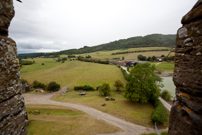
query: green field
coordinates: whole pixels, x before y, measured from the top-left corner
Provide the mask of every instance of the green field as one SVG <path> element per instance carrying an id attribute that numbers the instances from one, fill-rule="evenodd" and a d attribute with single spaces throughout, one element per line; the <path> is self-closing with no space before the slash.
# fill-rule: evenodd
<path id="1" fill-rule="evenodd" d="M 99 96 L 99 92 L 98 91 L 92 92 L 86 92 L 88 93 L 84 96 L 79 96 L 79 91 L 77 92 L 69 92 L 62 96 L 57 97 L 56 101 L 68 102 L 73 103 L 79 104 L 86 105 L 91 107 L 113 115 L 131 122 L 142 125 L 152 127 L 153 125 L 150 119 L 151 115 L 151 114 L 154 109 L 153 105 L 149 104 L 144 104 L 136 103 L 129 101 L 124 98 L 123 93 L 117 92 L 116 91 L 112 92 L 111 97 L 115 98 L 115 101 L 106 101 L 104 96 Z M 106 106 L 102 106 L 105 102 Z"/>
<path id="2" fill-rule="evenodd" d="M 125 87 L 126 81 L 121 71 L 117 66 L 78 61 L 67 61 L 64 63 L 60 62 L 56 62 L 53 58 L 35 58 L 35 64 L 23 66 L 20 71 L 22 78 L 27 80 L 31 84 L 35 80 L 47 84 L 52 81 L 56 81 L 58 83 L 63 87 L 66 86 L 72 92 L 68 92 L 64 95 L 55 98 L 55 100 L 63 102 L 68 102 L 85 105 L 89 106 L 102 111 L 113 115 L 131 122 L 142 125 L 152 127 L 153 125 L 151 121 L 151 114 L 154 108 L 151 104 L 142 104 L 136 103 L 129 101 L 124 98 L 123 93 L 117 92 L 115 91 L 114 82 L 118 79 L 122 81 Z M 117 99 L 114 101 L 105 101 L 104 97 L 100 96 L 98 91 L 91 92 L 87 92 L 87 95 L 83 96 L 79 96 L 79 92 L 72 91 L 74 86 L 85 85 L 89 85 L 95 88 L 100 85 L 105 81 L 109 83 L 113 91 L 110 97 Z M 90 54 L 93 57 L 100 54 L 99 58 L 102 58 L 110 56 L 116 57 L 119 55 L 111 55 L 112 51 L 105 51 L 97 53 L 93 56 Z M 146 52 L 140 53 L 147 56 L 152 55 L 161 55 L 167 52 L 163 51 L 164 52 Z M 124 56 L 126 60 L 131 55 L 131 60 L 134 55 L 138 55 L 139 53 L 129 53 L 127 57 Z M 56 116 L 71 115 L 69 114 L 59 114 Z M 103 103 L 106 103 L 106 106 L 102 106 Z M 163 126 L 165 127 L 169 124 L 167 123 Z M 51 117 L 46 116 L 48 120 Z M 120 51 L 126 51 L 125 49 Z M 138 57 L 134 57 L 135 60 Z M 164 50 L 165 48 L 160 47 Z M 155 47 L 151 49 L 156 49 Z M 44 63 L 44 65 L 41 64 Z M 52 125 L 49 126 L 52 127 Z"/>
<path id="3" fill-rule="evenodd" d="M 102 120 L 98 120 L 78 110 L 65 107 L 56 106 L 40 105 L 26 105 L 27 110 L 29 119 L 29 124 L 27 127 L 28 131 L 28 135 L 91 135 L 105 133 L 111 133 L 121 131 L 120 129 L 111 125 L 107 124 L 103 121 Z M 33 114 L 34 110 L 39 110 L 41 114 L 37 115 Z"/>
<path id="4" fill-rule="evenodd" d="M 109 82 L 113 90 L 114 88 L 113 84 L 115 80 L 119 79 L 120 80 L 125 84 L 126 82 L 122 73 L 120 69 L 113 65 L 108 65 L 92 63 L 76 61 L 68 61 L 64 63 L 59 62 L 55 62 L 53 59 L 49 59 L 39 58 L 38 59 L 34 59 L 36 63 L 32 65 L 23 66 L 20 71 L 21 73 L 22 78 L 28 80 L 29 83 L 31 83 L 35 80 L 48 84 L 49 82 L 54 81 L 58 82 L 61 86 L 65 86 L 67 85 L 69 89 L 73 89 L 74 86 L 79 85 L 90 85 L 95 88 L 100 85 L 101 85 L 103 81 Z M 41 65 L 41 63 L 43 63 L 46 65 Z"/>
<path id="5" fill-rule="evenodd" d="M 164 71 L 168 71 L 173 72 L 174 70 L 174 63 L 172 62 L 168 63 L 161 63 L 156 66 L 156 68 L 161 70 Z"/>
<path id="6" fill-rule="evenodd" d="M 161 51 L 147 52 L 131 53 L 115 55 L 111 55 L 112 53 L 121 52 L 132 51 L 149 50 L 154 50 L 167 49 L 171 49 L 167 47 L 145 47 L 143 48 L 134 48 L 124 49 L 109 51 L 102 51 L 90 53 L 82 54 L 79 56 L 85 56 L 89 55 L 93 58 L 104 59 L 111 59 L 119 57 L 120 58 L 125 57 L 125 59 L 132 59 L 137 60 L 137 56 L 141 54 L 147 57 L 158 56 L 165 55 L 166 57 L 169 53 L 169 51 Z M 65 57 L 68 55 L 62 55 L 59 57 Z M 76 56 L 78 56 L 77 54 Z"/>

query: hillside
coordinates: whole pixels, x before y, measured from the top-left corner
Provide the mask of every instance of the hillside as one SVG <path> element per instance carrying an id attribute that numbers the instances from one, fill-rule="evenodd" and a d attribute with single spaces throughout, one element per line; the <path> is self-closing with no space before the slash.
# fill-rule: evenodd
<path id="1" fill-rule="evenodd" d="M 91 47 L 85 46 L 82 48 L 78 49 L 74 49 L 66 50 L 58 52 L 52 53 L 39 53 L 27 54 L 19 55 L 20 58 L 24 58 L 27 57 L 32 58 L 42 56 L 48 57 L 52 56 L 53 57 L 57 57 L 62 54 L 70 55 L 73 54 L 78 54 L 89 53 L 98 51 L 111 50 L 123 49 L 130 48 L 149 47 L 174 47 L 175 45 L 175 41 L 176 35 L 169 35 L 155 34 L 151 34 L 153 35 L 148 35 L 143 37 L 141 36 L 133 37 L 126 39 L 122 39 L 108 43 L 103 44 Z"/>

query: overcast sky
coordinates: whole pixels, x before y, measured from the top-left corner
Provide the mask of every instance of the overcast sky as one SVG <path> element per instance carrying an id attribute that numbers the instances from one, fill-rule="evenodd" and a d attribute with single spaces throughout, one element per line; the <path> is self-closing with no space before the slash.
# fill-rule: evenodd
<path id="1" fill-rule="evenodd" d="M 43 52 L 48 52 L 64 50 L 76 48 L 80 48 L 84 46 L 92 46 L 116 40 L 137 36 L 143 36 L 154 33 L 169 34 L 176 34 L 178 28 L 182 26 L 180 22 L 182 17 L 193 7 L 197 0 L 22 0 L 24 3 L 20 3 L 14 0 L 15 12 L 15 16 L 11 23 L 9 37 L 13 38 L 17 43 L 18 49 L 18 53 Z"/>

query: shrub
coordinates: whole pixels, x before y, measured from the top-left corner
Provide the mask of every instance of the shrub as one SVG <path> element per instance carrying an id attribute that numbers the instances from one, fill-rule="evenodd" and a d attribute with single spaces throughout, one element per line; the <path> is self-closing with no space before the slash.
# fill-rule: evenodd
<path id="1" fill-rule="evenodd" d="M 83 86 L 74 86 L 74 90 L 83 90 Z"/>
<path id="2" fill-rule="evenodd" d="M 144 135 L 159 135 L 156 133 L 150 133 L 148 134 L 141 134 Z"/>
<path id="3" fill-rule="evenodd" d="M 28 81 L 24 79 L 21 79 L 21 83 L 23 84 L 27 83 L 25 84 L 28 84 Z"/>
<path id="4" fill-rule="evenodd" d="M 103 82 L 103 84 L 99 87 L 100 89 L 100 93 L 103 97 L 104 96 L 110 95 L 111 91 L 111 89 L 109 83 L 105 82 Z"/>
<path id="5" fill-rule="evenodd" d="M 163 90 L 163 91 L 160 96 L 164 99 L 167 100 L 171 100 L 172 97 L 169 91 L 167 90 Z"/>
<path id="6" fill-rule="evenodd" d="M 126 80 L 129 81 L 129 76 L 127 72 L 126 72 L 122 67 L 121 70 Z"/>
<path id="7" fill-rule="evenodd" d="M 161 135 L 168 135 L 168 132 L 161 132 Z"/>
<path id="8" fill-rule="evenodd" d="M 41 65 L 45 65 L 43 62 Z"/>
<path id="9" fill-rule="evenodd" d="M 49 83 L 47 87 L 47 90 L 50 91 L 58 91 L 60 89 L 60 85 L 54 81 L 53 81 Z"/>
<path id="10" fill-rule="evenodd" d="M 43 83 L 39 82 L 35 80 L 33 83 L 33 88 L 39 88 L 46 89 L 47 86 Z"/>
<path id="11" fill-rule="evenodd" d="M 22 65 L 31 65 L 35 63 L 35 61 L 32 61 L 19 59 L 19 64 Z"/>
<path id="12" fill-rule="evenodd" d="M 118 92 L 122 87 L 123 89 L 123 84 L 120 80 L 116 80 L 114 85 L 116 88 Z"/>
<path id="13" fill-rule="evenodd" d="M 141 60 L 145 61 L 147 59 L 146 56 L 140 55 L 138 55 L 138 59 Z"/>
<path id="14" fill-rule="evenodd" d="M 94 88 L 88 85 L 83 85 L 85 86 L 74 86 L 74 90 L 81 90 L 90 91 L 94 91 Z"/>
<path id="15" fill-rule="evenodd" d="M 83 90 L 90 91 L 94 90 L 94 88 L 88 85 L 84 85 L 83 88 Z"/>
<path id="16" fill-rule="evenodd" d="M 129 70 L 130 70 L 129 66 L 127 66 L 127 71 L 130 72 Z"/>
<path id="17" fill-rule="evenodd" d="M 155 107 L 156 107 L 154 111 L 152 112 L 151 119 L 154 124 L 156 122 L 158 124 L 162 124 L 167 121 L 166 115 L 167 117 L 167 113 L 166 109 L 160 101 L 158 98 L 155 103 Z"/>

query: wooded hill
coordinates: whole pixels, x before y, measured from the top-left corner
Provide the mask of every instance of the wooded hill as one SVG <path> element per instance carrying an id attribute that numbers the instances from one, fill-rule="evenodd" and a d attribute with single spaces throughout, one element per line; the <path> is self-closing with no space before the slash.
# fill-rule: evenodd
<path id="1" fill-rule="evenodd" d="M 43 56 L 46 57 L 57 57 L 62 54 L 70 55 L 74 54 L 78 54 L 89 53 L 98 51 L 113 50 L 130 48 L 149 47 L 172 47 L 172 49 L 175 45 L 175 43 L 176 35 L 168 35 L 156 34 L 152 34 L 143 37 L 141 36 L 133 37 L 126 39 L 122 39 L 108 43 L 103 44 L 91 47 L 85 46 L 82 48 L 78 49 L 74 49 L 66 50 L 58 52 L 52 53 L 42 53 L 22 54 L 19 55 L 20 58 L 31 58 Z"/>

